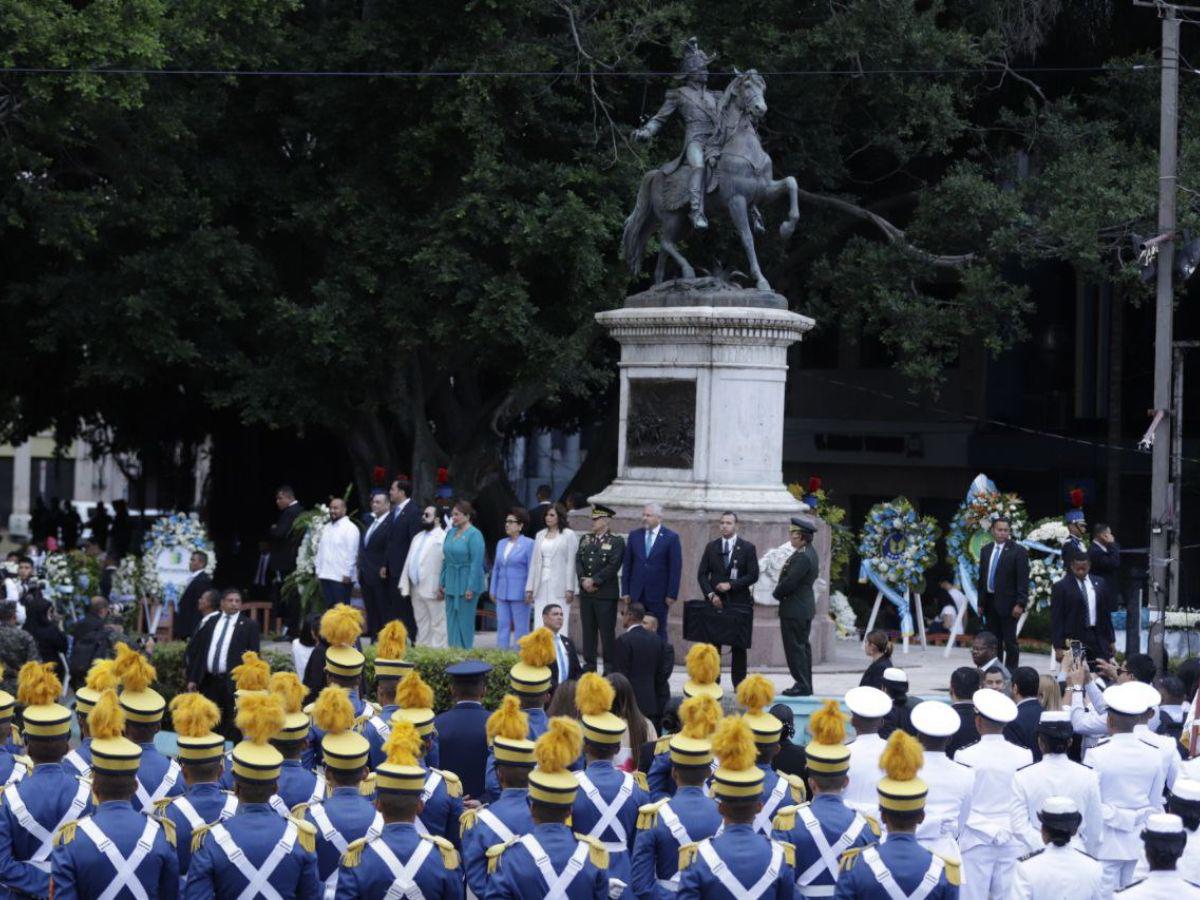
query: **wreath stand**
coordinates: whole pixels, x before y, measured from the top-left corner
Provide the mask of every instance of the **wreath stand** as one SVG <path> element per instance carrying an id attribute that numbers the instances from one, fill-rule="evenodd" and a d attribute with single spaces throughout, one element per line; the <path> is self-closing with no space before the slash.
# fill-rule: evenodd
<path id="1" fill-rule="evenodd" d="M 949 633 L 944 650 L 943 656 L 946 658 L 950 655 L 951 650 L 956 646 L 956 638 L 965 632 L 963 624 L 970 603 L 964 599 L 964 602 L 958 606 L 955 618 Z"/>
<path id="2" fill-rule="evenodd" d="M 920 643 L 924 651 L 928 649 L 922 608 L 921 595 L 905 588 L 905 597 L 909 601 L 910 615 L 915 615 Z M 864 636 L 873 630 L 884 596 L 881 591 L 877 591 L 876 597 Z M 909 636 L 902 633 L 902 652 L 907 655 L 909 646 Z"/>

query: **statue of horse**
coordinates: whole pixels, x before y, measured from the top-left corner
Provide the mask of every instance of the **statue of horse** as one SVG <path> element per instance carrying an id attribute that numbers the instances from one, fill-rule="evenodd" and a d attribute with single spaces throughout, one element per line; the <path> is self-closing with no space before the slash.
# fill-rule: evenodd
<path id="1" fill-rule="evenodd" d="M 747 255 L 750 273 L 760 290 L 772 290 L 758 263 L 751 223 L 751 209 L 786 194 L 790 202 L 788 219 L 779 227 L 783 238 L 791 238 L 799 218 L 797 182 L 793 176 L 774 180 L 771 157 L 763 150 L 757 131 L 757 123 L 767 111 L 764 79 L 754 70 L 736 73 L 720 99 L 717 128 L 706 150 L 706 158 L 717 162 L 709 165 L 707 189 L 719 202 L 706 204 L 714 210 L 724 210 L 738 232 Z M 652 170 L 643 177 L 634 210 L 625 221 L 622 242 L 622 254 L 631 273 L 638 273 L 645 246 L 656 226 L 660 228 L 660 250 L 655 270 L 655 284 L 664 282 L 668 257 L 678 264 L 683 279 L 695 278 L 695 272 L 677 245 L 692 229 L 688 213 L 688 168 L 683 165 Z"/>

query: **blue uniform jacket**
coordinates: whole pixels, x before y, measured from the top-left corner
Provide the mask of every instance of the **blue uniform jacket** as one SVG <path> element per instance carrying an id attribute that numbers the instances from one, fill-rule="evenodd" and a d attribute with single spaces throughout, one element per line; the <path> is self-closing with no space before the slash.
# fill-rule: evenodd
<path id="1" fill-rule="evenodd" d="M 0 785 L 7 784 L 14 770 L 19 763 L 17 759 L 17 753 L 15 753 L 7 747 L 0 748 Z"/>
<path id="2" fill-rule="evenodd" d="M 70 769 L 74 769 L 79 775 L 90 775 L 92 762 L 91 747 L 91 737 L 84 739 L 76 749 L 68 753 L 63 759 L 63 764 Z"/>
<path id="3" fill-rule="evenodd" d="M 907 894 L 914 892 L 929 868 L 932 854 L 918 843 L 913 834 L 891 834 L 882 845 L 874 845 L 899 888 Z M 890 900 L 889 895 L 877 880 L 860 852 L 844 860 L 834 896 L 836 900 Z M 957 885 L 951 885 L 944 870 L 936 886 L 926 900 L 957 900 L 959 893 Z"/>
<path id="4" fill-rule="evenodd" d="M 460 702 L 452 708 L 438 715 L 434 721 L 439 744 L 445 744 L 447 750 L 436 765 L 454 772 L 462 782 L 465 795 L 474 798 L 482 797 L 484 790 L 485 763 L 488 750 L 486 735 L 486 724 L 490 714 L 479 702 Z"/>
<path id="5" fill-rule="evenodd" d="M 56 900 L 93 900 L 106 890 L 116 875 L 116 870 L 108 858 L 77 825 L 59 836 L 60 845 L 55 848 L 51 857 L 51 875 Z M 156 834 L 150 851 L 133 872 L 149 897 L 159 900 L 173 900 L 179 896 L 178 858 L 161 827 Z M 128 859 L 132 855 L 148 820 L 127 801 L 106 801 L 97 808 L 90 818 L 123 858 Z"/>
<path id="6" fill-rule="evenodd" d="M 475 812 L 469 811 L 463 815 L 463 827 L 461 836 L 463 867 L 469 887 L 476 897 L 485 897 L 488 879 L 486 852 L 488 848 L 505 842 L 505 838 L 499 835 Z M 485 808 L 516 836 L 533 831 L 533 824 L 528 804 L 528 791 L 522 788 L 503 789 L 499 799 Z"/>
<path id="7" fill-rule="evenodd" d="M 655 806 L 654 814 L 648 817 L 647 826 L 637 831 L 632 860 L 632 888 L 639 900 L 654 898 L 661 900 L 674 900 L 675 892 L 658 884 L 660 880 L 669 881 L 677 874 L 680 844 L 661 814 L 662 807 L 667 806 L 678 817 L 690 840 L 684 843 L 695 843 L 714 835 L 723 822 L 716 803 L 699 786 L 684 786 L 678 790 L 674 797 Z"/>
<path id="8" fill-rule="evenodd" d="M 428 765 L 424 765 L 427 771 L 426 790 L 428 791 L 431 777 L 435 771 L 443 775 L 430 795 L 425 800 L 425 805 L 419 817 L 429 833 L 450 840 L 457 849 L 460 845 L 459 821 L 463 811 L 462 796 L 452 797 L 444 773 Z"/>
<path id="9" fill-rule="evenodd" d="M 495 872 L 490 878 L 484 900 L 526 900 L 545 896 L 547 886 L 528 851 L 517 842 L 508 846 L 498 858 Z M 570 828 L 561 824 L 542 824 L 534 827 L 531 832 L 547 855 L 555 871 L 562 872 L 579 843 Z M 608 874 L 606 870 L 598 868 L 588 859 L 564 892 L 569 900 L 603 900 L 608 897 Z"/>
<path id="10" fill-rule="evenodd" d="M 654 755 L 647 773 L 647 782 L 652 802 L 674 796 L 676 788 L 675 782 L 671 775 L 672 766 L 669 749 Z"/>
<path id="11" fill-rule="evenodd" d="M 648 802 L 648 794 L 635 783 L 632 791 L 622 806 L 615 823 L 607 827 L 600 833 L 592 836 L 604 843 L 609 851 L 609 877 L 619 879 L 628 885 L 632 882 L 631 852 L 634 844 L 639 808 Z M 612 802 L 616 797 L 627 774 L 615 768 L 609 760 L 595 760 L 587 764 L 584 772 L 594 785 L 604 802 Z M 601 814 L 581 786 L 576 795 L 573 807 L 572 826 L 576 832 L 587 835 L 598 822 Z M 614 827 L 618 822 L 621 826 L 622 834 Z M 625 896 L 632 897 L 632 891 L 627 891 Z"/>
<path id="12" fill-rule="evenodd" d="M 764 785 L 762 797 L 764 805 L 761 815 L 766 824 L 760 831 L 765 835 L 769 835 L 771 831 L 771 823 L 780 808 L 805 801 L 805 794 L 803 790 L 794 786 L 787 776 L 781 775 L 768 764 L 758 763 L 758 768 L 764 772 Z M 778 785 L 781 779 L 785 782 L 782 788 Z"/>
<path id="13" fill-rule="evenodd" d="M 161 797 L 174 797 L 183 793 L 186 786 L 177 763 L 157 750 L 153 741 L 140 744 L 142 753 L 137 774 L 137 781 L 148 796 L 152 797 L 167 777 L 169 770 L 174 772 L 174 782 Z M 132 801 L 135 808 L 145 813 L 153 812 L 153 806 L 144 806 L 136 795 Z"/>
<path id="14" fill-rule="evenodd" d="M 680 889 L 676 896 L 681 900 L 740 900 L 742 895 L 763 877 L 770 863 L 773 842 L 747 824 L 729 824 L 721 835 L 710 839 L 711 845 L 728 870 L 744 889 L 736 893 L 731 892 L 712 871 L 698 852 L 682 871 Z M 794 896 L 794 869 L 787 863 L 786 853 L 777 875 L 760 900 L 791 900 Z"/>
<path id="15" fill-rule="evenodd" d="M 191 900 L 236 900 L 249 885 L 248 880 L 225 854 L 211 834 L 206 833 L 200 846 L 192 856 L 186 883 L 185 896 Z M 283 837 L 289 821 L 280 817 L 268 804 L 243 804 L 236 814 L 223 824 L 249 864 L 255 868 L 261 867 Z M 304 849 L 298 838 L 290 850 L 267 880 L 282 897 L 300 900 L 316 900 L 323 894 L 317 875 L 316 854 Z"/>
<path id="16" fill-rule="evenodd" d="M 221 790 L 219 784 L 213 782 L 192 784 L 181 796 L 187 800 L 206 825 L 216 822 L 229 799 L 233 795 Z M 175 804 L 181 797 L 168 798 L 160 810 L 160 815 L 171 820 L 175 824 L 176 838 L 176 852 L 179 862 L 181 878 L 187 873 L 191 857 L 191 843 L 193 832 L 192 823 Z"/>
<path id="17" fill-rule="evenodd" d="M 318 863 L 318 876 L 323 883 L 338 866 L 341 855 L 340 851 L 324 837 L 322 827 L 313 814 L 314 807 L 321 807 L 333 827 L 337 830 L 347 844 L 365 836 L 377 813 L 373 804 L 365 797 L 360 794 L 357 787 L 336 787 L 331 796 L 319 804 L 314 804 L 305 809 L 303 816 L 305 820 L 312 823 L 317 830 L 316 848 Z"/>
<path id="18" fill-rule="evenodd" d="M 493 751 L 489 748 L 487 752 L 484 793 L 481 799 L 485 802 L 492 802 L 500 795 L 501 787 L 495 768 L 495 763 Z M 522 710 L 527 714 L 528 722 L 528 739 L 534 741 L 548 730 L 548 718 L 541 707 Z M 582 756 L 570 767 L 574 772 L 583 769 L 584 762 Z"/>
<path id="19" fill-rule="evenodd" d="M 307 748 L 303 751 L 301 760 L 304 767 L 313 770 L 323 765 L 323 758 L 321 748 L 321 741 L 325 732 L 314 724 L 310 726 L 309 741 Z M 367 709 L 367 703 L 359 695 L 358 690 L 349 690 L 348 694 L 356 719 L 362 716 Z M 354 729 L 361 732 L 363 727 L 359 726 Z M 370 712 L 374 713 L 374 707 L 370 707 Z"/>
<path id="20" fill-rule="evenodd" d="M 354 865 L 343 864 L 339 869 L 335 900 L 362 900 L 366 898 L 382 898 L 395 879 L 391 871 L 372 845 L 376 842 L 369 842 L 360 850 L 353 846 L 348 856 L 358 858 Z M 429 900 L 458 900 L 464 896 L 461 874 L 458 868 L 448 870 L 439 847 L 434 846 L 412 879 L 423 896 Z M 378 840 L 388 847 L 402 865 L 406 864 L 423 840 L 412 824 L 397 822 L 385 825 Z"/>
<path id="21" fill-rule="evenodd" d="M 808 829 L 798 815 L 793 812 L 794 807 L 784 807 L 776 820 L 772 838 L 793 844 L 795 848 L 795 869 L 797 879 L 822 857 Z M 819 824 L 827 842 L 832 846 L 846 833 L 854 819 L 855 812 L 845 804 L 838 794 L 817 794 L 808 806 Z M 876 841 L 878 837 L 878 829 L 868 819 L 868 824 L 845 850 L 865 846 Z M 837 879 L 824 866 L 805 886 L 822 887 L 832 887 Z"/>
<path id="22" fill-rule="evenodd" d="M 382 706 L 379 713 L 367 721 L 363 732 L 370 746 L 368 760 L 368 766 L 373 770 L 379 766 L 386 758 L 383 747 L 390 733 L 390 722 L 393 715 L 399 708 L 395 703 Z"/>
<path id="23" fill-rule="evenodd" d="M 43 842 L 21 824 L 13 807 L 15 798 L 42 828 L 52 834 L 74 808 L 74 813 L 68 816 L 73 820 L 89 814 L 93 808 L 89 783 L 78 778 L 73 770 L 58 763 L 38 765 L 21 781 L 6 788 L 0 800 L 0 897 L 15 898 L 26 895 L 47 896 L 49 888 L 49 873 L 30 863 L 35 854 L 41 849 Z"/>
<path id="24" fill-rule="evenodd" d="M 282 765 L 276 793 L 289 810 L 300 804 L 316 802 L 325 798 L 324 777 L 320 779 L 320 788 L 318 792 L 318 777 L 316 773 L 304 767 L 299 759 L 285 759 Z"/>

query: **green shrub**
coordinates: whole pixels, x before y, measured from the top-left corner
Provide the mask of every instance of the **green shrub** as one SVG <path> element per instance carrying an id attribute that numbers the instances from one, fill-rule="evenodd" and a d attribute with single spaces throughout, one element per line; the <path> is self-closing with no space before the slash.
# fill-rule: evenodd
<path id="1" fill-rule="evenodd" d="M 408 649 L 406 659 L 412 662 L 422 678 L 434 690 L 434 710 L 443 711 L 451 707 L 451 678 L 444 673 L 447 666 L 466 659 L 479 659 L 494 666 L 487 677 L 483 706 L 488 709 L 498 709 L 502 697 L 509 692 L 509 671 L 518 660 L 517 653 L 495 649 L 443 649 L 415 646 Z M 374 697 L 374 671 L 375 645 L 366 649 L 366 675 L 369 697 Z"/>

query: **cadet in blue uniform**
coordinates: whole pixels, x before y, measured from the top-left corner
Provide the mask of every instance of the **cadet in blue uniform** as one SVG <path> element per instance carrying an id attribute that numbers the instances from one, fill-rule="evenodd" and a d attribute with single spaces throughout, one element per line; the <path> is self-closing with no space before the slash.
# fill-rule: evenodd
<path id="1" fill-rule="evenodd" d="M 265 696 L 269 691 L 271 674 L 269 664 L 255 651 L 244 651 L 240 663 L 232 668 L 229 673 L 234 687 L 234 711 L 240 710 L 242 699 L 251 696 Z M 219 783 L 223 789 L 233 791 L 234 785 L 232 751 L 225 755 L 223 771 Z M 289 810 L 276 796 L 272 804 L 280 815 L 286 816 Z"/>
<path id="2" fill-rule="evenodd" d="M 423 806 L 419 818 L 418 830 L 425 829 L 429 834 L 448 839 L 457 846 L 459 839 L 459 820 L 463 810 L 461 782 L 455 773 L 437 768 L 428 763 L 428 754 L 433 744 L 435 735 L 432 691 L 415 670 L 403 678 L 396 694 L 402 705 L 392 719 L 392 727 L 402 721 L 411 722 L 423 740 L 422 749 L 427 776 L 422 798 Z"/>
<path id="3" fill-rule="evenodd" d="M 580 754 L 582 737 L 579 724 L 565 716 L 550 720 L 548 731 L 537 740 L 534 751 L 536 765 L 529 777 L 529 802 L 533 827 L 531 831 L 487 850 L 489 879 L 483 900 L 526 900 L 550 896 L 574 900 L 602 900 L 609 897 L 608 854 L 599 841 L 573 833 L 568 825 L 579 786 L 575 775 L 567 768 Z"/>
<path id="4" fill-rule="evenodd" d="M 811 716 L 808 727 L 813 738 L 805 748 L 812 801 L 807 804 L 785 806 L 775 815 L 773 837 L 794 845 L 797 890 L 803 896 L 830 896 L 838 879 L 838 856 L 845 850 L 865 846 L 879 838 L 879 825 L 843 803 L 842 794 L 849 781 L 850 749 L 845 743 L 845 719 L 836 700 L 827 700 L 822 708 Z"/>
<path id="5" fill-rule="evenodd" d="M 235 789 L 239 802 L 238 811 L 228 820 L 197 829 L 192 840 L 192 854 L 184 895 L 192 900 L 228 899 L 263 896 L 268 884 L 279 897 L 315 900 L 322 895 L 315 852 L 315 830 L 310 823 L 296 818 L 281 819 L 268 803 L 275 792 L 283 757 L 267 741 L 283 727 L 285 715 L 278 695 L 257 693 L 240 698 L 235 724 L 246 738 L 233 749 Z"/>
<path id="6" fill-rule="evenodd" d="M 354 730 L 362 732 L 368 719 L 379 711 L 360 696 L 359 690 L 366 658 L 355 645 L 363 631 L 363 612 L 347 604 L 337 604 L 323 614 L 320 623 L 320 636 L 330 644 L 325 653 L 325 672 L 327 685 L 342 687 L 346 690 L 354 712 Z M 314 723 L 309 736 L 309 746 L 302 757 L 303 765 L 316 771 L 321 766 L 321 741 L 324 735 L 319 726 Z M 311 712 L 312 704 L 304 712 Z"/>
<path id="7" fill-rule="evenodd" d="M 627 727 L 626 722 L 610 711 L 616 692 L 605 678 L 595 673 L 585 673 L 576 686 L 576 704 L 581 714 L 586 768 L 576 776 L 580 787 L 574 803 L 572 822 L 576 831 L 601 842 L 608 853 L 610 879 L 632 884 L 631 854 L 635 837 L 639 809 L 649 801 L 642 773 L 629 774 L 616 769 L 611 761 L 619 749 Z M 632 889 L 620 896 L 632 897 Z"/>
<path id="8" fill-rule="evenodd" d="M 485 694 L 486 678 L 493 666 L 478 660 L 466 660 L 447 667 L 445 672 L 451 677 L 454 706 L 435 717 L 435 728 L 441 753 L 437 765 L 455 772 L 461 779 L 465 796 L 473 799 L 483 796 L 487 748 L 486 730 L 489 713 L 480 702 Z"/>
<path id="9" fill-rule="evenodd" d="M 1070 535 L 1063 544 L 1064 555 L 1068 547 L 1081 557 L 1087 557 L 1088 551 L 1086 540 L 1087 530 L 1086 517 L 1083 509 L 1077 507 L 1069 510 L 1064 514 L 1064 522 Z"/>
<path id="10" fill-rule="evenodd" d="M 723 822 L 716 804 L 704 791 L 704 784 L 712 770 L 713 755 L 710 737 L 720 719 L 720 710 L 712 696 L 697 696 L 685 700 L 681 709 L 684 725 L 681 733 L 671 736 L 670 747 L 673 779 L 677 786 L 672 796 L 642 807 L 639 812 L 638 827 L 632 859 L 632 887 L 636 897 L 666 900 L 678 892 L 680 880 L 678 865 L 680 848 L 715 835 Z"/>
<path id="11" fill-rule="evenodd" d="M 369 746 L 364 736 L 351 730 L 354 720 L 353 710 L 344 687 L 329 686 L 322 691 L 313 707 L 313 722 L 324 734 L 321 747 L 326 779 L 333 793 L 323 801 L 295 808 L 294 814 L 315 826 L 317 836 L 318 876 L 330 894 L 335 886 L 338 863 L 351 842 L 365 836 L 369 839 L 378 835 L 384 823 L 366 794 L 374 793 L 372 784 L 364 784 Z"/>
<path id="12" fill-rule="evenodd" d="M 12 742 L 12 736 L 16 730 L 12 724 L 15 710 L 15 698 L 7 692 L 0 690 L 0 740 L 3 744 L 0 748 L 0 784 L 9 785 L 23 778 L 29 769 L 27 757 L 23 756 Z M 4 668 L 0 666 L 0 674 Z"/>
<path id="13" fill-rule="evenodd" d="M 285 713 L 284 727 L 270 740 L 283 757 L 276 795 L 271 798 L 271 804 L 281 816 L 287 817 L 297 806 L 316 803 L 324 799 L 328 790 L 324 772 L 313 772 L 302 765 L 302 757 L 307 746 L 311 723 L 310 716 L 301 709 L 307 689 L 294 672 L 276 672 L 270 676 L 269 691 L 280 697 Z"/>
<path id="14" fill-rule="evenodd" d="M 115 692 L 110 689 L 103 693 L 89 714 L 89 728 L 92 739 L 92 789 L 97 806 L 93 814 L 62 825 L 54 835 L 55 847 L 51 855 L 50 894 L 58 900 L 93 900 L 100 897 L 144 896 L 161 900 L 171 900 L 179 896 L 178 860 L 173 845 L 174 831 L 170 821 L 137 812 L 132 804 L 138 783 L 136 776 L 143 750 L 122 734 L 126 722 Z"/>
<path id="15" fill-rule="evenodd" d="M 533 827 L 528 804 L 528 777 L 534 763 L 534 743 L 527 738 L 528 722 L 517 698 L 508 694 L 502 701 L 500 708 L 488 718 L 486 734 L 497 762 L 496 771 L 502 788 L 499 799 L 477 810 L 468 809 L 461 817 L 461 841 L 464 871 L 471 891 L 479 898 L 485 897 L 488 877 L 486 852 L 489 848 L 531 831 Z"/>
<path id="16" fill-rule="evenodd" d="M 683 687 L 684 698 L 707 697 L 719 703 L 723 695 L 723 689 L 719 686 L 720 670 L 720 657 L 716 647 L 710 644 L 697 643 L 692 646 L 686 657 L 686 666 L 689 676 Z M 647 783 L 652 802 L 674 795 L 676 785 L 672 775 L 673 763 L 669 745 L 671 734 L 660 738 L 655 747 L 655 753 L 647 773 Z M 711 730 L 707 735 L 692 733 L 692 737 L 703 738 L 711 736 Z"/>
<path id="17" fill-rule="evenodd" d="M 90 735 L 87 723 L 87 715 L 95 705 L 104 690 L 116 689 L 119 683 L 115 673 L 115 659 L 97 660 L 88 671 L 85 685 L 76 688 L 74 706 L 81 742 L 78 748 L 69 751 L 63 759 L 63 763 L 81 776 L 90 776 L 91 768 Z"/>
<path id="18" fill-rule="evenodd" d="M 220 722 L 220 711 L 214 702 L 197 693 L 178 694 L 171 702 L 172 719 L 178 738 L 178 756 L 187 790 L 182 795 L 161 799 L 157 806 L 158 814 L 171 821 L 174 826 L 181 879 L 186 876 L 191 856 L 191 839 L 196 829 L 232 817 L 238 806 L 236 795 L 221 790 L 218 782 L 223 757 L 224 737 L 213 731 Z"/>
<path id="19" fill-rule="evenodd" d="M 359 900 L 363 898 L 402 897 L 421 897 L 427 900 L 458 900 L 464 895 L 458 855 L 451 843 L 443 838 L 420 833 L 416 827 L 426 780 L 426 771 L 416 762 L 424 742 L 407 719 L 394 724 L 387 744 L 388 757 L 375 771 L 376 805 L 383 823 L 380 832 L 352 842 L 342 860 L 338 873 L 335 900 Z"/>
<path id="20" fill-rule="evenodd" d="M 721 833 L 680 849 L 681 880 L 677 896 L 682 900 L 789 900 L 794 896 L 793 847 L 765 836 L 755 828 L 754 821 L 761 812 L 764 774 L 755 763 L 758 753 L 753 733 L 743 717 L 731 716 L 722 721 L 711 743 L 721 765 L 713 775 L 712 792 L 723 820 Z"/>
<path id="21" fill-rule="evenodd" d="M 510 669 L 510 686 L 528 720 L 528 740 L 535 741 L 547 730 L 548 720 L 544 710 L 549 698 L 553 674 L 549 666 L 555 659 L 553 635 L 546 627 L 540 627 L 520 638 L 519 645 L 520 660 Z M 499 796 L 501 788 L 495 771 L 495 762 L 489 750 L 485 771 L 484 793 L 481 799 L 485 802 L 493 802 Z"/>
<path id="22" fill-rule="evenodd" d="M 848 850 L 842 856 L 841 871 L 834 896 L 838 900 L 892 900 L 901 893 L 908 898 L 920 890 L 925 900 L 958 900 L 961 877 L 958 863 L 944 860 L 924 848 L 917 840 L 915 832 L 923 819 L 928 786 L 916 776 L 923 763 L 923 752 L 919 743 L 905 732 L 897 731 L 890 736 L 879 763 L 886 776 L 878 782 L 877 790 L 882 818 L 887 834 L 886 842 Z"/>
<path id="23" fill-rule="evenodd" d="M 737 689 L 738 702 L 748 709 L 742 718 L 751 729 L 758 752 L 757 765 L 763 774 L 763 807 L 753 821 L 755 829 L 764 835 L 770 835 L 772 822 L 776 813 L 786 805 L 803 802 L 806 798 L 806 791 L 802 780 L 796 775 L 775 772 L 771 763 L 779 753 L 783 724 L 778 718 L 763 710 L 774 700 L 774 685 L 762 675 L 754 674 L 744 679 Z"/>
<path id="24" fill-rule="evenodd" d="M 403 623 L 396 619 L 385 625 L 379 632 L 376 653 L 375 667 L 377 712 L 368 718 L 364 728 L 364 734 L 370 745 L 368 764 L 371 769 L 376 768 L 387 759 L 383 747 L 390 734 L 390 720 L 398 708 L 394 698 L 399 681 L 413 668 L 412 663 L 404 659 L 407 648 L 407 631 Z"/>
<path id="25" fill-rule="evenodd" d="M 56 703 L 63 687 L 54 673 L 54 663 L 28 662 L 19 671 L 18 699 L 24 706 L 25 741 L 34 768 L 24 779 L 6 788 L 0 798 L 0 885 L 7 889 L 5 896 L 46 896 L 49 889 L 50 858 L 55 830 L 61 825 L 91 811 L 91 788 L 89 782 L 76 776 L 74 770 L 62 765 L 61 761 L 69 746 L 71 711 Z"/>
<path id="26" fill-rule="evenodd" d="M 153 813 L 159 800 L 180 795 L 184 790 L 181 770 L 177 762 L 161 753 L 155 746 L 155 737 L 160 730 L 166 707 L 166 700 L 150 686 L 155 680 L 155 669 L 141 653 L 122 643 L 117 645 L 115 672 L 121 682 L 122 688 L 119 699 L 125 718 L 125 736 L 139 745 L 142 751 L 137 777 L 138 783 L 135 794 L 134 808 L 146 814 Z"/>

